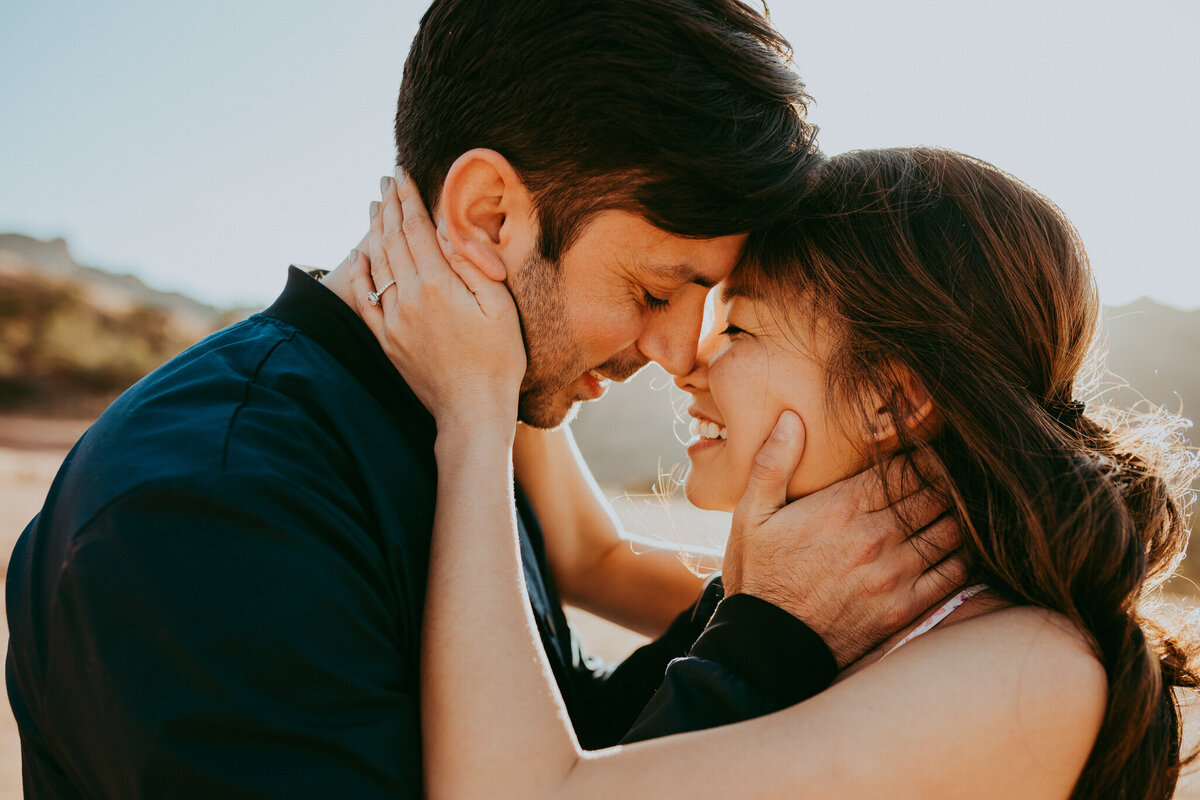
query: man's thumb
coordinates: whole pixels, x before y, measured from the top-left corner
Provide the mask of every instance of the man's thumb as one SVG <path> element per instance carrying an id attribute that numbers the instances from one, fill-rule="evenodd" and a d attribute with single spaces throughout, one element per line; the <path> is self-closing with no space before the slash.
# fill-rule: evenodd
<path id="1" fill-rule="evenodd" d="M 794 411 L 784 410 L 767 440 L 760 449 L 754 460 L 749 481 L 742 505 L 747 506 L 745 510 L 755 515 L 769 515 L 787 503 L 786 488 L 799 463 L 805 444 L 805 432 L 801 419 Z"/>

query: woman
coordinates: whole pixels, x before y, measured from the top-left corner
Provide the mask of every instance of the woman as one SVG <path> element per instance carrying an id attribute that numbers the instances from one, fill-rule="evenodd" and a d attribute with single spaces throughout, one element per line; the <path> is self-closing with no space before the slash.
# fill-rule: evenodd
<path id="1" fill-rule="evenodd" d="M 939 149 L 853 151 L 821 166 L 800 211 L 752 239 L 739 269 L 723 289 L 727 325 L 702 343 L 694 369 L 676 382 L 692 395 L 699 438 L 689 449 L 688 498 L 705 507 L 731 509 L 747 485 L 753 456 L 769 437 L 805 437 L 788 496 L 809 493 L 859 471 L 920 457 L 924 480 L 942 486 L 960 524 L 970 579 L 936 624 L 903 630 L 843 671 L 834 687 L 797 706 L 750 722 L 591 753 L 579 750 L 543 660 L 523 593 L 513 524 L 510 469 L 518 384 L 525 365 L 516 312 L 503 289 L 460 263 L 461 283 L 423 242 L 383 250 L 382 225 L 398 226 L 399 202 L 393 195 L 372 220 L 371 259 L 393 273 L 405 312 L 388 318 L 365 306 L 360 311 L 438 422 L 439 489 L 423 648 L 423 702 L 428 792 L 436 797 L 875 797 L 1167 798 L 1177 777 L 1180 721 L 1171 687 L 1197 685 L 1192 653 L 1151 620 L 1148 594 L 1172 573 L 1186 546 L 1183 497 L 1197 460 L 1178 445 L 1177 419 L 1140 428 L 1103 422 L 1074 399 L 1097 322 L 1097 303 L 1082 247 L 1062 212 L 1032 190 L 983 162 Z M 406 326 L 432 322 L 447 334 L 440 363 L 422 365 L 405 350 Z M 470 660 L 481 647 L 512 655 L 481 677 Z"/>

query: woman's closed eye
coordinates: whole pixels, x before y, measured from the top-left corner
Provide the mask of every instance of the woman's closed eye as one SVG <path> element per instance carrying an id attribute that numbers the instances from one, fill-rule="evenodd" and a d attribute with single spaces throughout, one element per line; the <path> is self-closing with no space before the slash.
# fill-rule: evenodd
<path id="1" fill-rule="evenodd" d="M 732 324 L 727 323 L 725 328 L 720 335 L 732 337 L 739 334 L 746 334 L 748 335 L 746 331 Z"/>

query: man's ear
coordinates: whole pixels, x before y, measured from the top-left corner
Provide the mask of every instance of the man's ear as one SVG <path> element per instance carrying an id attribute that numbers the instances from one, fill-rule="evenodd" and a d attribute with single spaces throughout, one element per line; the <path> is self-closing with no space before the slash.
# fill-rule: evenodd
<path id="1" fill-rule="evenodd" d="M 876 448 L 889 449 L 898 444 L 901 432 L 909 439 L 923 439 L 932 434 L 938 423 L 931 396 L 907 368 L 901 365 L 893 365 L 892 370 L 892 397 L 884 398 L 876 394 L 872 397 L 874 409 L 869 418 L 865 436 Z"/>
<path id="2" fill-rule="evenodd" d="M 493 150 L 478 148 L 463 153 L 452 164 L 445 179 L 438 209 L 440 233 L 457 253 L 474 264 L 492 280 L 503 281 L 524 263 L 536 240 L 537 229 L 531 197 L 514 168 L 501 154 Z"/>

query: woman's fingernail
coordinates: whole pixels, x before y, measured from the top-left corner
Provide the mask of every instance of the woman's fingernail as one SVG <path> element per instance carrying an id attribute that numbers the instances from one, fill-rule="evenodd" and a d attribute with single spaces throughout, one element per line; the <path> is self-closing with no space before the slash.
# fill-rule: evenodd
<path id="1" fill-rule="evenodd" d="M 382 176 L 380 184 L 380 191 L 386 193 L 390 187 L 391 178 L 387 176 Z"/>
<path id="2" fill-rule="evenodd" d="M 395 168 L 394 177 L 397 182 L 402 185 L 408 180 L 407 172 L 399 165 Z"/>
<path id="3" fill-rule="evenodd" d="M 369 211 L 370 217 L 373 219 L 378 213 L 380 205 L 378 201 L 371 201 Z"/>
<path id="4" fill-rule="evenodd" d="M 349 254 L 348 259 L 348 263 L 353 264 L 357 260 L 358 254 L 357 248 L 352 248 Z"/>

